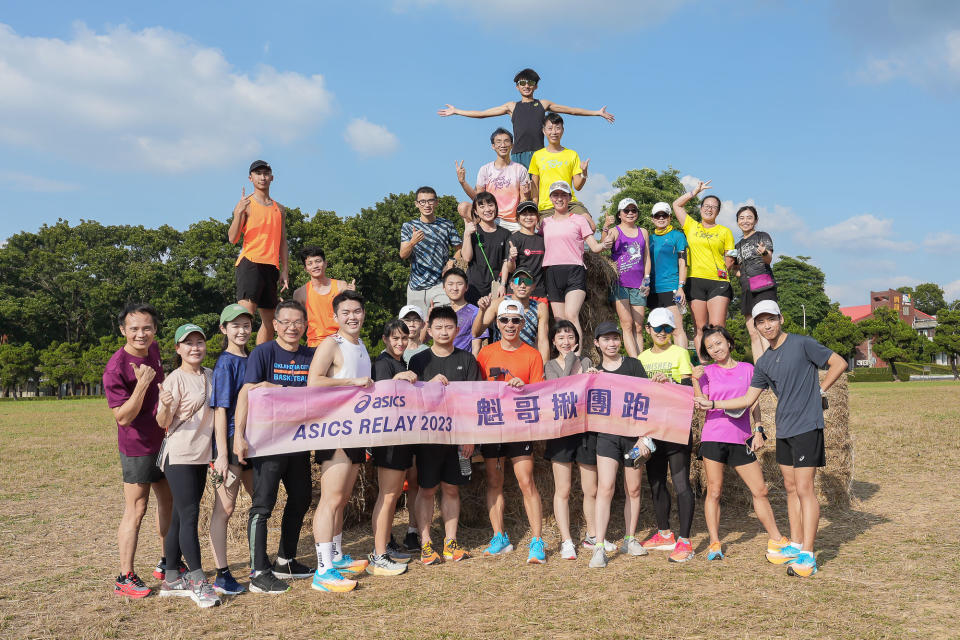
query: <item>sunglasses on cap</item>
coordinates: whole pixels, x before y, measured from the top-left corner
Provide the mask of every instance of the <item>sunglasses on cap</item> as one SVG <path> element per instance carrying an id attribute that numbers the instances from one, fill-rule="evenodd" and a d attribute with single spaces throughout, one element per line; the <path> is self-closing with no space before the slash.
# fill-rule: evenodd
<path id="1" fill-rule="evenodd" d="M 533 278 L 526 276 L 517 276 L 512 279 L 513 284 L 531 286 L 535 283 L 534 282 Z"/>
<path id="2" fill-rule="evenodd" d="M 498 317 L 498 323 L 505 325 L 519 325 L 523 321 L 522 318 L 516 317 Z"/>
<path id="3" fill-rule="evenodd" d="M 664 325 L 659 325 L 655 327 L 650 327 L 654 333 L 671 333 L 674 329 L 673 327 L 667 324 L 662 324 Z"/>

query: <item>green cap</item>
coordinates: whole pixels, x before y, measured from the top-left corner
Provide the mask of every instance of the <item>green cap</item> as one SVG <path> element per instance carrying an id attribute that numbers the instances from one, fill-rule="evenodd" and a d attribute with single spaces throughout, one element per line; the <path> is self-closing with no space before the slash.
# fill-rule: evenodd
<path id="1" fill-rule="evenodd" d="M 177 328 L 175 334 L 175 343 L 179 344 L 181 342 L 190 334 L 196 332 L 201 334 L 206 339 L 205 333 L 198 325 L 191 323 L 187 323 Z"/>
<path id="2" fill-rule="evenodd" d="M 247 315 L 253 318 L 252 313 L 242 305 L 235 303 L 233 303 L 224 308 L 220 315 L 220 323 L 221 325 L 231 321 L 242 315 Z"/>

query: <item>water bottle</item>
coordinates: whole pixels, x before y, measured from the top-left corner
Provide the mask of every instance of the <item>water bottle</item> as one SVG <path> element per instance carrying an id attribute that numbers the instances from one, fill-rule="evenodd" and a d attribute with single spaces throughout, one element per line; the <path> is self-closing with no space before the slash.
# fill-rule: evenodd
<path id="1" fill-rule="evenodd" d="M 625 454 L 625 460 L 631 462 L 635 468 L 646 460 L 648 456 L 641 456 L 640 450 L 638 446 L 635 446 Z M 651 437 L 645 437 L 641 438 L 651 454 L 657 449 Z"/>
<path id="2" fill-rule="evenodd" d="M 685 315 L 686 311 L 686 305 L 681 297 L 678 292 L 673 298 L 674 303 L 678 306 L 678 309 L 681 316 Z"/>
<path id="3" fill-rule="evenodd" d="M 465 477 L 471 476 L 472 472 L 472 466 L 471 459 L 463 455 L 463 447 L 459 445 L 458 450 L 458 457 L 460 469 L 461 474 Z"/>

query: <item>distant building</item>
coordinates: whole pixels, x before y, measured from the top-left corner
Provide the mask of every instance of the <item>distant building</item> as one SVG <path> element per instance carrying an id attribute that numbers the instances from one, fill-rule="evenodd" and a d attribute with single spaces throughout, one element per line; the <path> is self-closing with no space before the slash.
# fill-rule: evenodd
<path id="1" fill-rule="evenodd" d="M 840 307 L 840 312 L 856 323 L 872 316 L 876 308 L 885 307 L 893 310 L 903 322 L 909 325 L 919 334 L 932 341 L 934 337 L 937 324 L 936 316 L 932 316 L 917 309 L 912 305 L 911 296 L 889 288 L 885 291 L 870 291 L 870 304 L 845 307 Z M 872 338 L 867 338 L 857 349 L 853 358 L 855 367 L 879 367 L 888 366 L 885 362 L 876 357 L 872 350 Z M 934 359 L 935 364 L 949 365 L 948 355 L 944 353 L 937 353 Z"/>

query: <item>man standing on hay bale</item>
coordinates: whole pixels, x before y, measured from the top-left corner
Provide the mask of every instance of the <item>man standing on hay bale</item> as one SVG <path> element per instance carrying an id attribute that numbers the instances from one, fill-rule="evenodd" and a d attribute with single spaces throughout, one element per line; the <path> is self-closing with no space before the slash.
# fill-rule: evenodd
<path id="1" fill-rule="evenodd" d="M 772 389 L 778 400 L 776 412 L 776 459 L 782 471 L 787 496 L 791 543 L 782 548 L 779 553 L 767 553 L 770 563 L 788 565 L 788 574 L 807 578 L 818 572 L 814 556 L 814 543 L 818 527 L 820 508 L 814 487 L 816 468 L 826 466 L 823 435 L 824 423 L 825 393 L 848 367 L 845 359 L 808 336 L 782 332 L 783 319 L 778 304 L 771 300 L 763 300 L 754 307 L 752 315 L 758 331 L 770 344 L 770 348 L 757 360 L 749 390 L 744 396 L 735 399 L 714 401 L 702 396 L 696 398 L 697 406 L 703 409 L 744 409 L 754 404 L 764 389 Z M 830 367 L 821 384 L 819 380 L 818 368 Z"/>
<path id="2" fill-rule="evenodd" d="M 527 563 L 540 564 L 545 562 L 545 544 L 542 538 L 542 508 L 540 495 L 535 485 L 532 442 L 487 443 L 480 446 L 484 458 L 487 486 L 486 501 L 494 534 L 483 555 L 494 556 L 510 552 L 513 548 L 504 529 L 503 461 L 509 457 L 523 497 L 524 506 L 532 534 Z M 478 361 L 487 380 L 505 382 L 516 389 L 544 380 L 543 361 L 539 352 L 521 339 L 520 335 L 525 323 L 524 308 L 517 300 L 504 300 L 498 305 L 497 322 L 502 339 L 481 349 Z"/>

